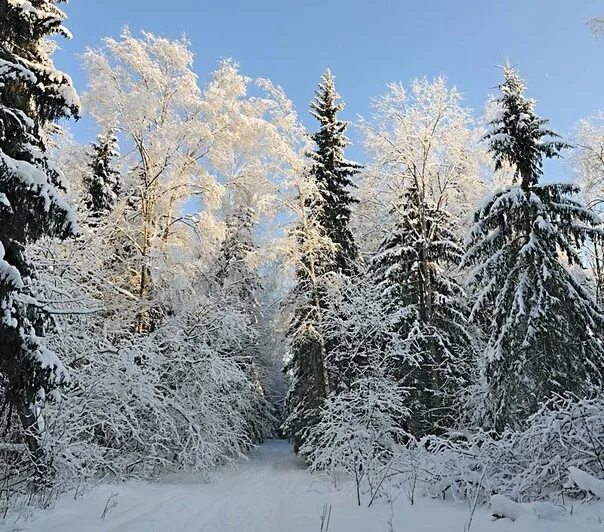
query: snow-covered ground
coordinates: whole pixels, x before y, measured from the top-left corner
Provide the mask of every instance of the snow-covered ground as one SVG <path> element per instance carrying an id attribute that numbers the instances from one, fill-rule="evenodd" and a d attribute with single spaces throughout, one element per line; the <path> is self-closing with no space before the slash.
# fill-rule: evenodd
<path id="1" fill-rule="evenodd" d="M 331 518 L 327 532 L 380 532 L 465 531 L 470 513 L 467 504 L 425 499 L 420 499 L 412 506 L 402 494 L 392 506 L 380 501 L 370 508 L 357 506 L 352 492 L 346 487 L 336 489 L 330 481 L 307 472 L 302 461 L 293 455 L 289 443 L 274 439 L 263 444 L 253 451 L 249 460 L 236 467 L 222 468 L 209 483 L 180 478 L 155 484 L 130 482 L 123 484 L 104 485 L 75 500 L 71 494 L 63 496 L 52 511 L 39 514 L 36 519 L 27 523 L 5 523 L 5 530 L 20 530 L 34 532 L 85 532 L 89 531 L 150 532 L 190 531 L 203 532 L 321 532 L 321 515 L 331 507 Z M 572 512 L 556 520 L 538 519 L 528 512 L 514 522 L 507 519 L 493 520 L 487 507 L 477 509 L 470 530 L 474 532 L 587 532 L 604 530 L 604 503 L 575 505 Z"/>

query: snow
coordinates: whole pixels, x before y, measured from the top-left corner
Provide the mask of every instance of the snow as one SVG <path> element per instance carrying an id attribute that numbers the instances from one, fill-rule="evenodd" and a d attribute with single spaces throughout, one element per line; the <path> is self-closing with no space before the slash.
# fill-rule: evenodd
<path id="1" fill-rule="evenodd" d="M 604 480 L 601 480 L 575 467 L 571 466 L 569 469 L 569 474 L 570 480 L 583 490 L 593 494 L 600 499 L 604 499 Z"/>
<path id="2" fill-rule="evenodd" d="M 567 511 L 564 507 L 548 502 L 539 501 L 534 503 L 518 503 L 502 495 L 493 495 L 491 498 L 491 512 L 494 517 L 499 518 L 506 518 L 514 521 L 531 516 L 537 520 L 564 521 Z"/>
<path id="3" fill-rule="evenodd" d="M 32 4 L 29 1 L 25 0 L 9 0 L 10 5 L 19 9 L 24 13 L 28 13 L 36 11 Z"/>
<path id="4" fill-rule="evenodd" d="M 20 274 L 19 270 L 4 260 L 5 254 L 5 249 L 2 243 L 0 241 L 0 281 L 5 285 L 10 286 L 17 290 L 23 288 L 23 281 Z"/>
<path id="5" fill-rule="evenodd" d="M 507 518 L 515 521 L 521 517 L 526 512 L 524 506 L 502 495 L 493 495 L 491 498 L 491 512 L 494 517 L 499 518 Z"/>
<path id="6" fill-rule="evenodd" d="M 51 512 L 38 514 L 36 519 L 26 523 L 7 520 L 3 530 L 21 530 L 25 532 L 62 532 L 76 529 L 80 532 L 107 531 L 150 532 L 188 531 L 223 532 L 307 532 L 321 529 L 321 514 L 331 512 L 329 532 L 430 531 L 463 531 L 471 514 L 468 504 L 432 499 L 418 499 L 412 506 L 404 495 L 397 497 L 391 505 L 379 500 L 371 507 L 357 506 L 349 484 L 340 480 L 337 488 L 328 479 L 307 472 L 303 461 L 292 454 L 290 445 L 286 441 L 272 440 L 261 445 L 253 451 L 248 461 L 218 471 L 209 482 L 190 476 L 175 476 L 156 484 L 130 481 L 122 484 L 104 484 L 76 500 L 72 494 L 65 494 Z M 559 532 L 571 530 L 586 532 L 601 531 L 604 517 L 604 504 L 595 503 L 574 506 L 572 513 L 541 512 L 523 505 L 516 522 L 506 518 L 493 520 L 488 507 L 477 507 L 473 516 L 470 531 L 475 532 Z"/>
<path id="7" fill-rule="evenodd" d="M 49 183 L 47 174 L 41 169 L 26 161 L 11 158 L 0 150 L 0 167 L 10 172 L 12 177 L 21 185 L 29 189 L 33 189 L 44 201 L 44 210 L 48 213 L 53 205 L 65 214 L 65 228 L 75 234 L 79 232 L 76 213 L 59 193 L 54 186 Z"/>

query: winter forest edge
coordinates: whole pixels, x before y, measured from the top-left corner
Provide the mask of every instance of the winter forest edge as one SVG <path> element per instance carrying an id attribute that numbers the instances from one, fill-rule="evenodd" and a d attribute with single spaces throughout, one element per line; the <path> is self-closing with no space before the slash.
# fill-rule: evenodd
<path id="1" fill-rule="evenodd" d="M 511 59 L 499 70 L 499 86 L 481 116 L 464 106 L 462 94 L 442 77 L 390 84 L 373 102 L 373 114 L 349 124 L 338 116 L 345 107 L 330 70 L 325 70 L 309 108 L 317 128 L 307 132 L 284 90 L 267 79 L 245 77 L 234 60 L 223 60 L 203 87 L 198 83 L 189 42 L 126 29 L 118 39 L 107 38 L 82 58 L 89 82 L 80 99 L 69 76 L 52 66 L 55 38 L 70 38 L 58 0 L 0 0 L 0 469 L 0 508 L 5 518 L 26 508 L 50 508 L 62 493 L 84 490 L 95 481 L 158 480 L 178 470 L 206 476 L 217 468 L 243 460 L 258 443 L 285 437 L 312 473 L 351 480 L 355 504 L 370 506 L 404 492 L 412 504 L 416 497 L 448 498 L 490 508 L 493 516 L 516 519 L 517 503 L 565 504 L 604 498 L 604 160 L 604 125 L 601 115 L 580 121 L 575 139 L 562 139 L 537 112 L 536 103 Z M 79 144 L 69 133 L 69 121 L 87 114 L 100 132 L 93 144 Z M 573 182 L 553 184 L 544 170 L 544 161 L 563 157 L 573 167 Z M 369 163 L 362 165 L 346 159 L 347 128 L 359 128 Z"/>

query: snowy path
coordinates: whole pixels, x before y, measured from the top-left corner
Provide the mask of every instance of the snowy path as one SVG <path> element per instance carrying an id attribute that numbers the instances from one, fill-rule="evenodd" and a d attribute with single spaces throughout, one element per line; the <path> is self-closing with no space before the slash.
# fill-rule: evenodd
<path id="1" fill-rule="evenodd" d="M 462 532 L 469 515 L 467 505 L 422 499 L 412 507 L 403 496 L 396 501 L 392 518 L 389 504 L 380 503 L 371 508 L 357 507 L 351 492 L 335 490 L 330 482 L 306 471 L 301 460 L 293 455 L 287 442 L 275 440 L 266 442 L 253 452 L 249 460 L 236 467 L 223 468 L 209 484 L 183 480 L 153 484 L 131 482 L 117 485 L 105 485 L 77 500 L 64 496 L 53 511 L 41 515 L 27 526 L 10 527 L 6 530 L 26 530 L 32 532 L 86 532 L 90 531 L 141 532 L 319 532 L 321 525 L 320 515 L 325 505 L 332 505 L 329 532 L 404 532 L 445 531 Z M 471 532 L 560 532 L 564 531 L 585 532 L 604 530 L 604 524 L 592 513 L 578 521 L 556 523 L 529 519 L 512 522 L 507 520 L 491 521 L 487 509 L 481 508 L 475 516 Z M 105 519 L 100 518 L 110 499 Z M 604 519 L 604 508 L 598 507 Z"/>

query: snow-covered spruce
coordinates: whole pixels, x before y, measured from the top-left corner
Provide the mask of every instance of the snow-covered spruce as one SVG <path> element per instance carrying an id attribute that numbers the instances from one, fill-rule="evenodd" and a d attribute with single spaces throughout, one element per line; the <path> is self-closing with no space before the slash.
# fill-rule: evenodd
<path id="1" fill-rule="evenodd" d="M 329 390 L 329 382 L 325 358 L 325 339 L 323 333 L 324 296 L 329 284 L 328 277 L 324 271 L 327 264 L 333 264 L 335 246 L 318 222 L 315 210 L 310 208 L 318 196 L 316 184 L 307 177 L 298 188 L 298 208 L 299 220 L 288 236 L 295 242 L 291 247 L 295 270 L 295 285 L 288 295 L 286 302 L 290 315 L 288 331 L 288 343 L 289 351 L 285 369 L 290 375 L 290 382 L 285 409 L 286 419 L 283 425 L 283 431 L 294 444 L 294 451 L 298 451 L 303 442 L 306 428 L 316 423 L 316 409 L 321 405 Z"/>
<path id="2" fill-rule="evenodd" d="M 93 218 L 97 218 L 110 211 L 114 208 L 121 188 L 119 172 L 113 166 L 114 159 L 119 156 L 118 145 L 118 140 L 113 131 L 109 130 L 98 136 L 96 143 L 92 143 L 89 167 L 89 171 L 85 177 L 84 185 L 86 192 L 84 203 Z"/>
<path id="3" fill-rule="evenodd" d="M 410 392 L 408 402 L 410 412 L 409 429 L 415 435 L 433 434 L 453 425 L 459 418 L 459 402 L 461 390 L 472 382 L 473 362 L 473 342 L 468 325 L 464 290 L 452 274 L 460 263 L 463 251 L 454 229 L 451 217 L 446 211 L 433 205 L 427 196 L 426 183 L 416 179 L 403 195 L 391 215 L 396 220 L 393 230 L 384 240 L 373 259 L 372 266 L 375 278 L 390 326 L 400 339 L 402 356 L 396 363 L 395 376 Z"/>
<path id="4" fill-rule="evenodd" d="M 474 382 L 474 353 L 480 340 L 480 331 L 466 322 L 469 313 L 458 267 L 460 261 L 462 236 L 466 229 L 468 213 L 462 206 L 474 205 L 484 190 L 480 169 L 483 152 L 469 110 L 462 107 L 462 95 L 454 88 L 448 87 L 445 78 L 423 79 L 413 80 L 409 88 L 398 83 L 389 85 L 387 93 L 373 101 L 373 118 L 361 122 L 366 148 L 372 156 L 372 161 L 361 175 L 360 200 L 353 221 L 363 252 L 370 256 L 376 282 L 383 289 L 379 297 L 386 309 L 387 319 L 402 341 L 404 356 L 399 360 L 398 374 L 404 385 L 412 390 L 408 398 L 411 411 L 410 427 L 416 435 L 439 430 L 459 420 L 459 399 L 465 385 Z"/>
<path id="5" fill-rule="evenodd" d="M 255 315 L 258 306 L 257 293 L 260 287 L 260 281 L 258 273 L 253 269 L 251 262 L 257 253 L 257 246 L 254 236 L 253 214 L 250 209 L 244 206 L 238 206 L 237 211 L 227 216 L 225 223 L 226 233 L 216 260 L 216 280 L 227 297 L 232 297 L 239 304 L 244 304 L 250 314 Z"/>
<path id="6" fill-rule="evenodd" d="M 38 440 L 44 429 L 42 410 L 47 395 L 68 380 L 67 371 L 55 353 L 48 349 L 43 337 L 48 326 L 48 320 L 36 303 L 36 293 L 31 291 L 31 282 L 36 270 L 25 255 L 28 245 L 45 236 L 65 238 L 77 232 L 74 214 L 59 192 L 63 185 L 60 171 L 50 164 L 46 156 L 47 143 L 46 132 L 54 122 L 62 118 L 78 117 L 79 101 L 69 77 L 54 68 L 50 55 L 50 39 L 56 35 L 70 37 L 63 25 L 64 15 L 53 0 L 40 0 L 31 3 L 12 0 L 1 0 L 0 5 L 0 32 L 2 39 L 0 46 L 0 340 L 3 352 L 0 361 L 0 372 L 3 383 L 3 401 L 11 405 L 7 412 L 17 412 L 30 450 L 40 467 L 44 457 Z"/>
<path id="7" fill-rule="evenodd" d="M 484 323 L 488 338 L 485 363 L 488 386 L 488 402 L 494 426 L 501 430 L 507 425 L 520 426 L 539 403 L 555 393 L 572 392 L 585 397 L 602 385 L 604 374 L 604 348 L 601 337 L 604 315 L 593 299 L 569 272 L 567 264 L 582 264 L 580 246 L 590 239 L 599 240 L 604 234 L 599 217 L 572 197 L 579 192 L 573 184 L 539 184 L 543 157 L 557 157 L 564 146 L 534 113 L 534 101 L 524 98 L 524 83 L 509 65 L 505 69 L 500 98 L 501 113 L 491 124 L 491 131 L 486 135 L 497 169 L 510 164 L 518 182 L 488 196 L 475 214 L 475 222 L 468 237 L 463 266 L 471 267 L 470 282 L 477 290 L 471 318 Z"/>
<path id="8" fill-rule="evenodd" d="M 304 178 L 309 182 L 299 187 L 301 219 L 291 234 L 297 243 L 296 285 L 291 295 L 294 308 L 290 334 L 292 354 L 287 366 L 292 378 L 287 404 L 287 419 L 284 425 L 285 433 L 293 440 L 296 451 L 301 446 L 306 429 L 316 423 L 316 411 L 331 389 L 326 358 L 334 347 L 331 340 L 324 338 L 323 314 L 328 305 L 327 296 L 331 276 L 348 275 L 356 269 L 357 249 L 349 225 L 352 205 L 357 201 L 351 195 L 352 177 L 360 171 L 361 166 L 345 159 L 344 152 L 349 143 L 345 135 L 347 124 L 336 116 L 344 107 L 336 90 L 332 74 L 328 69 L 324 74 L 311 106 L 311 114 L 319 121 L 320 129 L 312 135 L 314 150 L 308 152 L 309 162 Z M 337 370 L 332 376 L 338 376 Z"/>
<path id="9" fill-rule="evenodd" d="M 351 190 L 354 186 L 352 179 L 363 167 L 345 158 L 344 150 L 350 144 L 345 134 L 348 123 L 339 119 L 338 114 L 345 108 L 336 90 L 333 76 L 330 70 L 326 70 L 322 78 L 314 100 L 311 104 L 311 114 L 320 124 L 319 130 L 311 136 L 316 148 L 309 153 L 311 163 L 310 174 L 317 184 L 319 193 L 317 213 L 318 222 L 328 236 L 337 246 L 334 259 L 335 271 L 350 272 L 353 268 L 356 260 L 357 250 L 349 225 L 352 207 L 358 201 L 351 195 Z"/>

